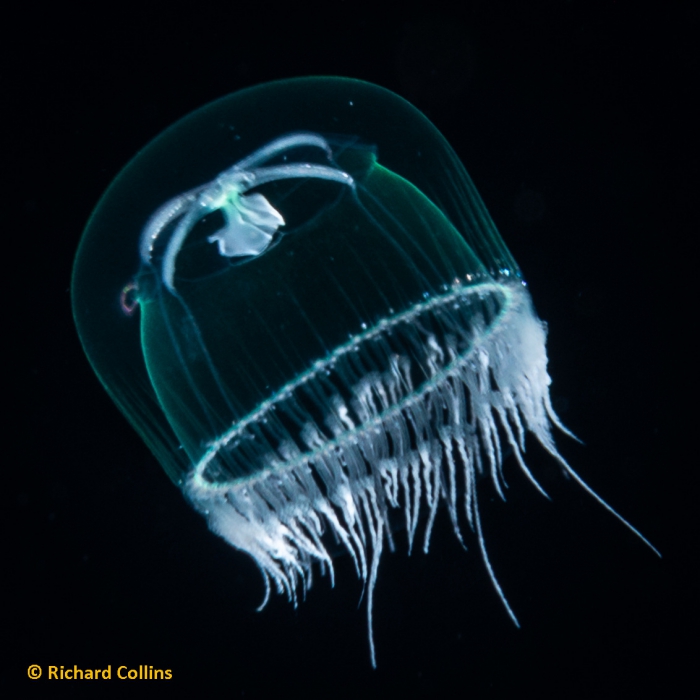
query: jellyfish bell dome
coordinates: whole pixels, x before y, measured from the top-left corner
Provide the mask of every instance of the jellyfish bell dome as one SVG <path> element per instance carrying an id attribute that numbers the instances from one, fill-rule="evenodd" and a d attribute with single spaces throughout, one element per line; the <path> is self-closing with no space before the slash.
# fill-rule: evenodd
<path id="1" fill-rule="evenodd" d="M 519 269 L 502 240 L 462 164 L 436 128 L 408 102 L 381 87 L 343 78 L 304 78 L 256 86 L 215 101 L 180 120 L 138 153 L 110 186 L 89 221 L 78 251 L 73 278 L 73 313 L 86 354 L 107 391 L 213 531 L 255 559 L 267 583 L 294 600 L 317 566 L 334 574 L 326 538 L 330 532 L 352 556 L 359 576 L 367 583 L 372 661 L 372 596 L 382 549 L 390 541 L 389 512 L 402 512 L 410 548 L 418 537 L 426 551 L 437 510 L 443 502 L 460 539 L 463 519 L 474 532 L 494 586 L 510 616 L 516 620 L 488 563 L 478 512 L 478 476 L 485 475 L 501 497 L 504 446 L 540 491 L 524 460 L 525 435 L 530 432 L 571 476 L 613 513 L 577 476 L 558 452 L 551 435 L 552 424 L 567 432 L 550 407 L 544 325 L 537 319 Z"/>
<path id="2" fill-rule="evenodd" d="M 91 216 L 80 245 L 73 275 L 73 306 L 80 337 L 95 371 L 122 410 L 154 451 L 172 478 L 179 482 L 201 456 L 201 449 L 236 419 L 220 414 L 232 400 L 243 416 L 272 393 L 378 319 L 397 315 L 413 301 L 441 293 L 468 273 L 474 279 L 519 278 L 520 273 L 457 157 L 439 132 L 416 108 L 387 90 L 354 79 L 310 78 L 277 82 L 247 89 L 213 102 L 180 120 L 138 153 L 114 181 Z M 321 178 L 278 179 L 248 191 L 244 197 L 264 196 L 285 218 L 266 249 L 257 255 L 222 256 L 219 241 L 207 240 L 225 228 L 221 211 L 213 211 L 192 227 L 178 254 L 170 287 L 164 279 L 162 259 L 174 222 L 164 229 L 148 258 L 142 255 L 144 231 L 156 212 L 170 201 L 217 178 L 238 163 L 287 134 L 316 134 L 325 139 L 336 169 L 354 175 L 354 187 Z M 200 335 L 209 354 L 223 351 L 242 379 L 215 363 L 214 390 L 192 400 L 172 398 L 192 384 L 154 378 L 165 371 L 162 353 L 175 352 L 180 371 L 192 374 L 190 362 L 205 359 L 203 351 L 185 344 Z M 265 166 L 288 163 L 331 165 L 325 148 L 304 143 L 277 153 Z M 170 319 L 168 334 L 183 332 L 183 337 L 157 336 L 155 307 L 176 304 L 181 310 L 160 314 L 161 322 Z M 247 361 L 235 355 L 229 341 L 218 334 L 222 322 L 227 334 L 250 349 Z M 205 342 L 208 323 L 217 327 L 218 343 Z M 416 220 L 427 215 L 433 220 L 423 222 L 419 238 Z M 214 398 L 224 388 L 233 396 Z"/>

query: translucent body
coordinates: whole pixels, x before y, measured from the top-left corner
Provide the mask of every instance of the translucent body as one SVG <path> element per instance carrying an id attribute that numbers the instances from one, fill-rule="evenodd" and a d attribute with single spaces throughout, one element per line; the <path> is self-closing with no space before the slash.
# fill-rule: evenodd
<path id="1" fill-rule="evenodd" d="M 551 424 L 560 425 L 550 406 L 544 328 L 535 315 L 521 275 L 460 162 L 440 134 L 415 108 L 386 90 L 357 81 L 321 77 L 265 85 L 228 96 L 192 114 L 161 135 L 129 164 L 104 196 L 89 223 L 78 254 L 73 285 L 75 319 L 88 357 L 107 390 L 196 508 L 205 515 L 212 530 L 255 559 L 266 579 L 295 601 L 298 587 L 309 584 L 314 563 L 334 571 L 324 538 L 329 529 L 353 557 L 359 576 L 367 582 L 371 648 L 372 594 L 391 508 L 403 509 L 410 549 L 425 510 L 423 546 L 427 550 L 438 505 L 444 501 L 459 538 L 459 502 L 477 538 L 491 579 L 510 616 L 515 620 L 489 564 L 478 518 L 477 478 L 486 473 L 501 496 L 502 440 L 512 449 L 519 466 L 540 491 L 523 460 L 525 432 L 531 432 L 570 475 L 592 494 L 559 454 L 550 435 Z"/>

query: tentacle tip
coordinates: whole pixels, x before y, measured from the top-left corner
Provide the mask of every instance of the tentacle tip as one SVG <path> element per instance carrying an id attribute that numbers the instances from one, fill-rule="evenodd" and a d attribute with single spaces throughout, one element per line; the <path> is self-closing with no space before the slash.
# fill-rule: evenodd
<path id="1" fill-rule="evenodd" d="M 645 543 L 652 551 L 655 554 L 662 560 L 663 556 L 660 551 L 645 538 L 643 538 Z"/>

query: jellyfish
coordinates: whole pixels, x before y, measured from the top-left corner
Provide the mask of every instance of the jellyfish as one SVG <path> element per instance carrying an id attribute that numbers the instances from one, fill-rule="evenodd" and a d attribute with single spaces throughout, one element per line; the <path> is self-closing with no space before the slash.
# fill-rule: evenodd
<path id="1" fill-rule="evenodd" d="M 545 325 L 537 318 L 525 281 L 459 159 L 438 130 L 416 108 L 386 89 L 357 80 L 324 77 L 287 80 L 253 87 L 217 100 L 177 122 L 136 155 L 109 187 L 88 222 L 76 258 L 72 286 L 74 317 L 85 352 L 105 389 L 212 531 L 255 560 L 265 581 L 264 607 L 273 588 L 295 603 L 310 588 L 314 571 L 334 576 L 333 550 L 339 545 L 350 556 L 365 591 L 371 662 L 377 664 L 372 629 L 374 590 L 383 549 L 395 547 L 391 521 L 402 520 L 409 553 L 417 542 L 427 553 L 438 510 L 445 509 L 459 541 L 470 530 L 496 593 L 514 624 L 518 624 L 489 561 L 479 510 L 479 494 L 487 487 L 505 499 L 504 456 L 507 452 L 537 491 L 547 496 L 525 461 L 526 437 L 539 443 L 557 466 L 652 549 L 652 545 L 578 476 L 554 445 L 553 428 L 573 437 L 554 412 L 549 395 Z"/>

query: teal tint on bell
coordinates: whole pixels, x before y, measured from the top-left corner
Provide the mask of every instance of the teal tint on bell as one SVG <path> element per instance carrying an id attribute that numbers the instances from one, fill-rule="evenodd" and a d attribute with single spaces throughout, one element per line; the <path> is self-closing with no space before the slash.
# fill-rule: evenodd
<path id="1" fill-rule="evenodd" d="M 419 532 L 426 551 L 439 504 L 444 503 L 459 539 L 461 518 L 472 528 L 493 583 L 510 616 L 515 620 L 488 562 L 478 512 L 478 476 L 486 474 L 501 497 L 503 442 L 529 479 L 541 491 L 523 461 L 525 435 L 529 431 L 579 484 L 635 531 L 580 480 L 557 451 L 549 431 L 553 423 L 563 430 L 550 405 L 544 327 L 535 315 L 521 275 L 458 158 L 426 117 L 398 96 L 371 84 L 340 78 L 308 78 L 263 85 L 222 98 L 181 120 L 140 152 L 111 185 L 90 220 L 79 249 L 73 280 L 74 315 L 86 353 L 110 395 L 213 530 L 255 559 L 267 581 L 296 601 L 297 588 L 309 582 L 314 564 L 334 572 L 325 539 L 330 530 L 353 557 L 359 576 L 367 582 L 372 662 L 372 597 L 382 547 L 391 542 L 387 513 L 402 509 L 410 548 Z"/>

